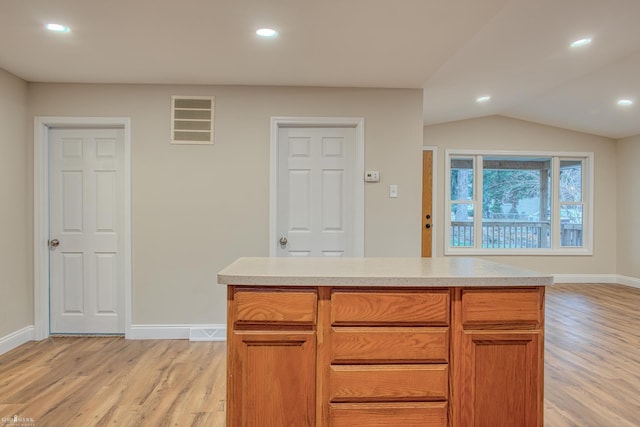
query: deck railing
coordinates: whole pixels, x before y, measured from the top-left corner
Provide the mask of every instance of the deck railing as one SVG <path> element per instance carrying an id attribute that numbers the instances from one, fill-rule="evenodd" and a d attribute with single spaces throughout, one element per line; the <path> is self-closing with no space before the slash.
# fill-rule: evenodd
<path id="1" fill-rule="evenodd" d="M 550 248 L 550 224 L 546 222 L 514 221 L 483 221 L 482 226 L 482 248 L 513 248 L 517 249 L 532 248 Z M 451 221 L 451 246 L 458 247 L 473 246 L 474 236 L 473 221 Z M 561 247 L 577 247 L 582 246 L 582 224 L 562 224 L 561 225 Z"/>
<path id="2" fill-rule="evenodd" d="M 583 245 L 583 229 L 582 224 L 563 223 L 561 226 L 561 245 L 569 247 L 579 247 Z"/>

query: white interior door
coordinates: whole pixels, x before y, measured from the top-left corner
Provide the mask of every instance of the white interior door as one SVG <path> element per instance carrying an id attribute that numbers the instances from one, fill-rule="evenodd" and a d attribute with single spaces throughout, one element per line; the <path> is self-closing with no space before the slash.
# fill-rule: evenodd
<path id="1" fill-rule="evenodd" d="M 50 296 L 50 323 L 51 333 L 124 333 L 124 328 L 124 243 L 121 235 L 124 226 L 123 129 L 50 129 L 49 134 L 49 184 Z"/>
<path id="2" fill-rule="evenodd" d="M 354 255 L 355 231 L 354 197 L 356 181 L 355 170 L 355 161 L 356 153 L 354 128 L 336 128 L 280 127 L 278 133 L 278 200 L 277 219 L 278 256 L 312 256 L 316 257 L 331 256 L 337 257 Z"/>

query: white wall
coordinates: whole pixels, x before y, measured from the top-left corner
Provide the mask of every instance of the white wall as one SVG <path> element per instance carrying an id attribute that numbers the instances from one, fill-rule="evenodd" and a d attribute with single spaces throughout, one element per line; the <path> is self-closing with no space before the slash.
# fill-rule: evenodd
<path id="1" fill-rule="evenodd" d="M 445 149 L 560 151 L 594 152 L 595 174 L 594 200 L 595 204 L 594 219 L 594 256 L 503 256 L 483 257 L 496 261 L 553 274 L 603 274 L 610 275 L 616 273 L 616 175 L 616 160 L 615 141 L 610 139 L 498 116 L 460 121 L 424 127 L 424 145 L 438 147 L 437 208 L 435 215 L 436 254 L 441 257 L 444 252 L 444 193 Z"/>
<path id="2" fill-rule="evenodd" d="M 640 136 L 617 141 L 617 161 L 616 166 L 618 187 L 617 200 L 618 242 L 617 240 L 617 270 L 620 275 L 640 280 L 640 168 L 638 164 L 640 160 Z"/>
<path id="3" fill-rule="evenodd" d="M 132 125 L 133 295 L 133 324 L 152 324 L 226 323 L 226 288 L 216 284 L 216 273 L 239 256 L 268 256 L 269 158 L 270 116 L 338 116 L 365 117 L 365 168 L 381 170 L 382 183 L 365 185 L 365 256 L 420 256 L 420 242 L 422 111 L 422 90 L 204 86 L 42 84 L 30 84 L 30 121 L 35 116 L 130 116 Z M 215 146 L 178 146 L 169 144 L 171 95 L 215 95 Z M 388 199 L 389 183 L 398 184 L 400 197 Z"/>
<path id="4" fill-rule="evenodd" d="M 32 229 L 30 219 L 30 197 L 32 193 L 27 186 L 28 151 L 29 143 L 27 136 L 27 83 L 20 79 L 0 69 L 0 194 L 2 198 L 0 204 L 0 293 L 0 338 L 33 324 L 33 307 L 31 263 Z"/>
<path id="5" fill-rule="evenodd" d="M 1 210 L 3 238 L 0 261 L 0 309 L 3 313 L 0 337 L 33 323 L 32 268 L 32 116 L 128 116 L 132 118 L 133 182 L 133 324 L 225 323 L 225 288 L 215 283 L 216 272 L 239 256 L 268 256 L 268 234 L 269 120 L 271 116 L 361 116 L 365 118 L 366 168 L 381 170 L 382 183 L 366 185 L 366 256 L 419 256 L 421 144 L 438 146 L 438 209 L 435 213 L 436 256 L 443 255 L 443 217 L 444 153 L 447 148 L 554 151 L 594 151 L 596 166 L 594 256 L 581 257 L 488 257 L 498 261 L 557 274 L 619 274 L 640 279 L 640 239 L 636 218 L 640 201 L 635 186 L 640 180 L 638 169 L 631 163 L 640 156 L 640 137 L 619 141 L 497 116 L 424 127 L 423 139 L 421 90 L 258 87 L 128 85 L 28 84 L 0 69 L 0 184 L 5 208 Z M 175 95 L 216 95 L 216 141 L 214 146 L 169 146 L 169 98 Z M 391 200 L 387 196 L 389 183 L 399 184 L 400 198 Z"/>

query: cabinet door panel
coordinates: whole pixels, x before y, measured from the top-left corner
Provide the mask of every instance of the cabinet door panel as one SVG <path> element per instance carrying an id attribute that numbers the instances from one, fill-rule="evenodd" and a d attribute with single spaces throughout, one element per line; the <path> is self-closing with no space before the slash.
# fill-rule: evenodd
<path id="1" fill-rule="evenodd" d="M 511 427 L 515 426 L 532 427 L 542 427 L 542 350 L 539 332 L 491 332 L 471 331 L 461 333 L 462 359 L 458 361 L 460 376 L 453 381 L 458 393 L 457 403 L 459 412 L 459 425 L 467 427 Z"/>
<path id="2" fill-rule="evenodd" d="M 315 426 L 315 411 L 316 341 L 314 332 L 235 332 L 232 337 L 236 354 L 230 360 L 233 366 L 228 367 L 232 373 L 229 381 L 227 426 L 249 427 L 260 426 L 268 427 L 285 426 Z"/>

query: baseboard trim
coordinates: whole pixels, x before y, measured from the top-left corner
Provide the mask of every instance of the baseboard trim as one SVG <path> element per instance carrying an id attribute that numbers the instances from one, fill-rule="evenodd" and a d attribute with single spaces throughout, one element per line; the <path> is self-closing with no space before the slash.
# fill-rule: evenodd
<path id="1" fill-rule="evenodd" d="M 554 283 L 572 283 L 595 284 L 620 284 L 628 286 L 640 288 L 640 279 L 621 275 L 611 274 L 554 274 Z"/>
<path id="2" fill-rule="evenodd" d="M 576 283 L 595 284 L 600 283 L 609 284 L 618 283 L 618 276 L 614 274 L 554 274 L 554 283 Z"/>
<path id="3" fill-rule="evenodd" d="M 35 339 L 35 330 L 34 326 L 27 326 L 4 337 L 0 338 L 0 355 L 8 352 L 26 343 Z"/>
<path id="4" fill-rule="evenodd" d="M 141 340 L 150 339 L 188 339 L 194 341 L 226 341 L 226 324 L 210 324 L 206 325 L 200 324 L 140 324 L 138 325 L 132 325 L 129 332 L 126 337 L 128 339 L 137 339 Z"/>
<path id="5" fill-rule="evenodd" d="M 618 275 L 618 283 L 629 286 L 633 287 L 640 288 L 640 279 L 627 276 Z"/>

